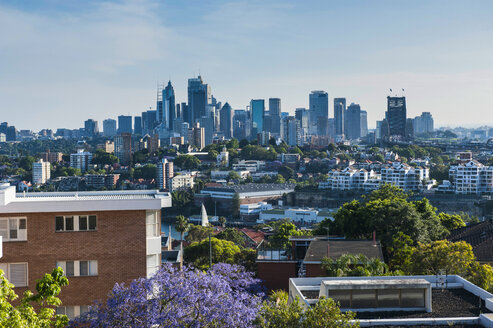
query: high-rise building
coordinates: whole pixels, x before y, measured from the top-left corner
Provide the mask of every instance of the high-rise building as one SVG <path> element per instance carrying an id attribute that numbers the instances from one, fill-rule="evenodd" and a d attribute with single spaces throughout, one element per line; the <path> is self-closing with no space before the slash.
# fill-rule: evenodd
<path id="1" fill-rule="evenodd" d="M 346 105 L 346 98 L 334 98 L 334 112 L 335 126 L 335 130 L 336 136 L 343 136 L 344 134 L 345 129 L 344 125 L 345 121 Z"/>
<path id="2" fill-rule="evenodd" d="M 16 141 L 17 139 L 17 131 L 15 127 L 16 126 L 8 126 L 6 130 L 6 141 Z"/>
<path id="3" fill-rule="evenodd" d="M 296 108 L 295 113 L 295 118 L 299 121 L 300 135 L 303 143 L 305 141 L 309 131 L 309 112 L 310 111 L 305 108 Z"/>
<path id="4" fill-rule="evenodd" d="M 157 119 L 158 123 L 163 123 L 167 129 L 172 130 L 173 128 L 173 122 L 176 117 L 175 95 L 173 87 L 170 80 L 166 87 L 158 91 L 158 102 Z"/>
<path id="5" fill-rule="evenodd" d="M 107 137 L 112 137 L 116 135 L 117 131 L 117 124 L 116 120 L 110 118 L 103 121 L 103 135 Z"/>
<path id="6" fill-rule="evenodd" d="M 361 137 L 361 109 L 359 104 L 351 103 L 348 107 L 346 112 L 347 116 L 346 123 L 347 123 L 346 132 L 346 137 L 349 139 L 357 139 Z"/>
<path id="7" fill-rule="evenodd" d="M 128 133 L 132 134 L 133 131 L 132 126 L 132 116 L 129 116 L 122 115 L 118 116 L 118 134 L 127 133 Z"/>
<path id="8" fill-rule="evenodd" d="M 281 114 L 281 99 L 279 98 L 269 98 L 269 111 L 268 116 L 265 116 L 264 122 L 266 122 L 264 127 L 264 131 L 267 131 L 273 134 L 280 134 Z"/>
<path id="9" fill-rule="evenodd" d="M 386 117 L 389 127 L 389 137 L 405 138 L 406 134 L 406 104 L 405 97 L 393 97 L 387 96 L 387 109 L 385 117 Z"/>
<path id="10" fill-rule="evenodd" d="M 238 140 L 247 139 L 249 138 L 251 129 L 250 128 L 251 125 L 249 117 L 249 113 L 245 110 L 234 110 L 233 123 L 233 136 Z"/>
<path id="11" fill-rule="evenodd" d="M 46 152 L 43 152 L 39 154 L 39 157 L 45 162 L 53 163 L 57 163 L 62 162 L 63 153 L 61 152 L 50 152 L 50 149 L 47 149 Z"/>
<path id="12" fill-rule="evenodd" d="M 190 126 L 188 122 L 182 122 L 180 128 L 180 136 L 184 138 L 184 143 L 188 143 L 189 131 Z"/>
<path id="13" fill-rule="evenodd" d="M 214 132 L 214 119 L 211 117 L 204 117 L 196 119 L 198 120 L 195 121 L 200 124 L 200 126 L 204 131 L 204 147 L 208 145 L 212 143 L 212 140 Z"/>
<path id="14" fill-rule="evenodd" d="M 4 122 L 0 123 L 0 133 L 2 133 L 6 135 L 7 133 L 8 124 L 7 122 Z"/>
<path id="15" fill-rule="evenodd" d="M 171 187 L 171 178 L 172 180 L 174 174 L 173 169 L 174 164 L 166 159 L 164 158 L 158 163 L 157 168 L 157 183 L 158 187 L 160 190 L 164 189 L 168 189 L 168 191 Z"/>
<path id="16" fill-rule="evenodd" d="M 361 110 L 360 113 L 360 137 L 366 137 L 368 134 L 368 129 L 367 116 L 367 112 L 363 110 Z"/>
<path id="17" fill-rule="evenodd" d="M 86 152 L 82 149 L 77 149 L 77 152 L 75 153 L 70 154 L 70 167 L 72 167 L 78 169 L 82 172 L 89 170 L 92 161 L 93 155 L 92 153 L 88 152 Z"/>
<path id="18" fill-rule="evenodd" d="M 204 148 L 205 146 L 205 128 L 201 127 L 199 122 L 196 122 L 193 127 L 189 129 L 188 134 L 188 141 L 190 145 L 194 146 L 200 150 Z"/>
<path id="19" fill-rule="evenodd" d="M 228 139 L 233 137 L 233 111 L 230 105 L 226 102 L 223 106 L 220 112 L 220 130 L 223 134 L 225 138 L 229 138 Z"/>
<path id="20" fill-rule="evenodd" d="M 432 116 L 430 112 L 424 112 L 419 116 L 415 117 L 413 124 L 414 126 L 414 133 L 417 134 L 430 133 L 434 131 L 434 121 Z"/>
<path id="21" fill-rule="evenodd" d="M 135 116 L 134 119 L 134 134 L 138 135 L 142 135 L 143 134 L 143 130 L 142 117 L 140 116 Z"/>
<path id="22" fill-rule="evenodd" d="M 289 117 L 284 117 L 281 122 L 281 139 L 285 141 L 289 146 L 294 146 L 300 144 L 299 121 L 293 116 L 287 116 Z"/>
<path id="23" fill-rule="evenodd" d="M 208 84 L 204 84 L 201 76 L 200 75 L 196 78 L 192 78 L 188 80 L 188 117 L 183 121 L 185 121 L 191 124 L 195 123 L 196 119 L 207 116 L 207 105 L 211 105 L 212 101 L 211 88 Z"/>
<path id="24" fill-rule="evenodd" d="M 311 134 L 327 135 L 328 121 L 328 94 L 324 91 L 312 91 L 309 96 L 310 123 L 309 129 Z"/>
<path id="25" fill-rule="evenodd" d="M 142 124 L 143 134 L 151 134 L 153 129 L 157 126 L 156 115 L 156 111 L 152 110 L 148 110 L 150 111 L 142 112 Z"/>
<path id="26" fill-rule="evenodd" d="M 119 159 L 120 163 L 123 165 L 128 165 L 131 163 L 132 159 L 132 135 L 129 133 L 123 133 L 123 134 L 116 135 L 114 139 L 115 147 L 115 154 Z"/>
<path id="27" fill-rule="evenodd" d="M 85 135 L 89 137 L 93 137 L 97 135 L 99 133 L 98 122 L 92 119 L 89 119 L 84 122 L 84 127 Z"/>
<path id="28" fill-rule="evenodd" d="M 51 175 L 50 167 L 50 163 L 48 162 L 43 161 L 43 159 L 40 159 L 40 160 L 34 163 L 33 164 L 32 168 L 33 180 L 33 184 L 42 184 L 46 183 L 46 181 L 50 179 Z"/>
<path id="29" fill-rule="evenodd" d="M 261 133 L 263 130 L 263 122 L 265 114 L 265 103 L 264 99 L 252 99 L 250 102 L 250 107 L 252 123 L 251 132 L 251 136 L 252 138 L 256 138 L 258 133 Z"/>

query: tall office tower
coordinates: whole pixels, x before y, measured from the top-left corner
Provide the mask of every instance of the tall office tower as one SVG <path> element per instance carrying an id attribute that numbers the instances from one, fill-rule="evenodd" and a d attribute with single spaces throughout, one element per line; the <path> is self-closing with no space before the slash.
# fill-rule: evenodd
<path id="1" fill-rule="evenodd" d="M 233 123 L 233 137 L 237 139 L 238 140 L 247 139 L 249 136 L 250 129 L 249 118 L 248 112 L 245 110 L 234 110 Z"/>
<path id="2" fill-rule="evenodd" d="M 46 162 L 41 159 L 39 161 L 35 162 L 32 166 L 33 184 L 42 184 L 46 183 L 46 181 L 50 179 L 51 175 L 50 166 L 50 162 Z"/>
<path id="3" fill-rule="evenodd" d="M 91 137 L 95 136 L 99 133 L 98 122 L 92 119 L 89 119 L 84 122 L 84 131 L 86 136 Z"/>
<path id="4" fill-rule="evenodd" d="M 189 130 L 190 126 L 188 122 L 182 122 L 180 126 L 180 136 L 184 138 L 184 143 L 189 143 L 188 136 L 189 138 Z"/>
<path id="5" fill-rule="evenodd" d="M 261 133 L 263 130 L 263 123 L 265 112 L 265 101 L 262 99 L 252 99 L 250 103 L 251 118 L 252 122 L 251 133 L 251 137 L 256 139 L 258 133 Z"/>
<path id="6" fill-rule="evenodd" d="M 155 110 L 148 110 L 150 111 L 142 112 L 142 117 L 143 133 L 146 134 L 152 134 L 153 129 L 157 126 L 156 115 L 157 115 Z"/>
<path id="7" fill-rule="evenodd" d="M 200 150 L 204 148 L 205 146 L 205 141 L 204 143 L 205 137 L 205 129 L 199 125 L 201 124 L 197 122 L 196 122 L 192 128 L 188 130 L 188 141 L 190 145 L 194 146 Z"/>
<path id="8" fill-rule="evenodd" d="M 188 123 L 193 124 L 195 120 L 202 117 L 207 116 L 207 105 L 211 105 L 212 101 L 211 89 L 208 84 L 204 84 L 201 76 L 200 75 L 196 78 L 192 78 L 188 80 L 188 111 L 189 117 L 185 119 Z"/>
<path id="9" fill-rule="evenodd" d="M 182 116 L 181 104 L 177 104 L 175 105 L 176 107 L 176 118 L 181 118 Z"/>
<path id="10" fill-rule="evenodd" d="M 310 123 L 309 129 L 310 129 L 309 133 L 312 134 L 323 135 L 327 135 L 328 119 L 328 94 L 324 91 L 312 91 L 309 96 Z"/>
<path id="11" fill-rule="evenodd" d="M 347 114 L 347 118 L 346 122 L 347 124 L 346 133 L 346 137 L 349 139 L 357 139 L 361 137 L 361 110 L 360 105 L 352 103 L 348 106 L 346 114 Z"/>
<path id="12" fill-rule="evenodd" d="M 181 112 L 181 116 L 183 120 L 183 122 L 190 122 L 191 118 L 190 111 L 189 112 L 189 107 L 186 102 L 182 102 L 180 108 Z"/>
<path id="13" fill-rule="evenodd" d="M 233 111 L 230 105 L 226 102 L 223 106 L 220 112 L 220 131 L 223 133 L 224 137 L 229 139 L 233 137 Z"/>
<path id="14" fill-rule="evenodd" d="M 0 133 L 2 133 L 6 135 L 7 133 L 8 123 L 6 122 L 2 122 L 0 125 Z"/>
<path id="15" fill-rule="evenodd" d="M 204 117 L 196 119 L 198 120 L 195 121 L 200 124 L 200 126 L 204 131 L 204 146 L 206 146 L 212 143 L 212 140 L 214 132 L 214 121 L 213 117 Z M 204 147 L 200 148 L 201 149 Z"/>
<path id="16" fill-rule="evenodd" d="M 119 159 L 121 164 L 124 165 L 128 165 L 131 163 L 132 159 L 132 137 L 131 133 L 123 133 L 118 135 L 114 137 L 115 149 L 115 154 Z"/>
<path id="17" fill-rule="evenodd" d="M 385 117 L 386 117 L 389 127 L 389 137 L 405 138 L 406 134 L 406 106 L 405 97 L 392 97 L 388 96 L 387 101 L 388 105 Z"/>
<path id="18" fill-rule="evenodd" d="M 93 155 L 93 154 L 89 152 L 85 152 L 84 149 L 81 148 L 76 150 L 78 151 L 75 153 L 70 154 L 70 167 L 72 167 L 78 169 L 82 172 L 83 172 L 87 171 L 90 167 L 92 161 Z"/>
<path id="19" fill-rule="evenodd" d="M 335 134 L 338 136 L 343 136 L 344 134 L 344 124 L 345 120 L 346 104 L 346 98 L 334 98 L 334 108 L 335 130 Z"/>
<path id="20" fill-rule="evenodd" d="M 414 133 L 416 134 L 420 134 L 433 132 L 434 128 L 434 123 L 433 118 L 430 112 L 424 112 L 419 116 L 415 117 L 413 124 L 414 126 Z"/>
<path id="21" fill-rule="evenodd" d="M 289 117 L 284 117 L 281 122 L 281 139 L 285 141 L 289 146 L 294 146 L 300 144 L 299 121 L 293 116 L 287 116 Z"/>
<path id="22" fill-rule="evenodd" d="M 161 117 L 158 119 L 160 123 L 164 123 L 167 129 L 172 130 L 173 128 L 173 121 L 176 117 L 175 95 L 173 87 L 171 84 L 171 81 L 169 81 L 166 87 L 162 91 L 162 103 L 163 101 Z"/>
<path id="23" fill-rule="evenodd" d="M 134 134 L 138 135 L 142 135 L 143 133 L 142 117 L 140 116 L 135 116 L 134 119 Z"/>
<path id="24" fill-rule="evenodd" d="M 16 141 L 17 139 L 17 131 L 15 127 L 16 126 L 8 126 L 6 132 L 6 141 Z"/>
<path id="25" fill-rule="evenodd" d="M 132 126 L 132 116 L 129 116 L 122 115 L 118 116 L 118 134 L 127 133 L 128 133 L 132 134 L 133 131 Z"/>
<path id="26" fill-rule="evenodd" d="M 159 190 L 166 189 L 170 190 L 171 180 L 173 177 L 173 166 L 174 166 L 173 162 L 168 161 L 168 160 L 164 158 L 158 163 L 157 168 L 157 183 Z"/>
<path id="27" fill-rule="evenodd" d="M 333 118 L 329 118 L 328 121 L 327 134 L 330 138 L 334 139 L 336 138 L 335 127 L 335 119 Z"/>
<path id="28" fill-rule="evenodd" d="M 300 133 L 301 141 L 304 142 L 308 134 L 309 118 L 309 111 L 305 108 L 296 108 L 295 113 L 295 118 L 299 121 Z"/>
<path id="29" fill-rule="evenodd" d="M 103 121 L 103 135 L 108 137 L 112 137 L 116 135 L 117 131 L 117 124 L 116 120 L 110 118 Z"/>
<path id="30" fill-rule="evenodd" d="M 361 110 L 360 115 L 360 137 L 366 137 L 368 134 L 368 129 L 367 116 L 367 112 L 363 110 Z"/>
<path id="31" fill-rule="evenodd" d="M 380 139 L 384 140 L 388 140 L 388 139 L 390 135 L 390 130 L 389 125 L 387 119 L 382 119 L 384 120 L 380 121 Z"/>
<path id="32" fill-rule="evenodd" d="M 281 99 L 279 98 L 269 98 L 269 106 L 270 128 L 265 126 L 264 130 L 269 132 L 273 134 L 280 134 L 281 114 Z"/>

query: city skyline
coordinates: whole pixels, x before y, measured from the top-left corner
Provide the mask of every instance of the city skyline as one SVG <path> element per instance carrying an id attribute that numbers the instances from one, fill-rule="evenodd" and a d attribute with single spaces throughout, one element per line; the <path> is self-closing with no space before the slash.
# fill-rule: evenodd
<path id="1" fill-rule="evenodd" d="M 488 56 L 493 46 L 483 41 L 493 37 L 493 24 L 489 19 L 493 4 L 484 0 L 469 4 L 453 1 L 435 1 L 431 3 L 395 4 L 384 2 L 342 4 L 311 1 L 303 5 L 292 2 L 232 2 L 216 1 L 196 6 L 189 2 L 163 4 L 151 1 L 91 2 L 82 4 L 72 1 L 55 1 L 30 2 L 3 1 L 0 5 L 0 68 L 3 73 L 0 82 L 0 105 L 3 120 L 24 129 L 56 128 L 60 127 L 79 128 L 88 117 L 99 121 L 124 115 L 136 115 L 156 105 L 156 83 L 171 80 L 175 89 L 176 103 L 187 101 L 187 80 L 201 74 L 218 101 L 229 103 L 233 109 L 244 109 L 252 99 L 282 98 L 282 110 L 293 115 L 296 108 L 308 108 L 308 94 L 314 90 L 325 90 L 329 96 L 329 117 L 334 117 L 333 99 L 342 97 L 366 110 L 370 129 L 384 116 L 389 89 L 405 91 L 409 118 L 425 112 L 432 112 L 437 126 L 452 125 L 480 125 L 493 124 L 486 115 L 493 106 L 493 94 L 491 90 L 493 71 Z M 256 18 L 252 23 L 243 16 Z"/>

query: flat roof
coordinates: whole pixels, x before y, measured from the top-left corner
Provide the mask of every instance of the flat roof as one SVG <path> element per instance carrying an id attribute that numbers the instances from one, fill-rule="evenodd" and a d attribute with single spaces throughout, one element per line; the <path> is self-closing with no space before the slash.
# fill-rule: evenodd
<path id="1" fill-rule="evenodd" d="M 345 280 L 323 280 L 321 284 L 326 287 L 330 290 L 363 289 L 387 289 L 410 288 L 427 288 L 431 286 L 431 283 L 424 279 L 390 279 L 386 280 L 376 279 L 360 280 L 349 279 Z"/>
<path id="2" fill-rule="evenodd" d="M 380 244 L 377 241 L 375 245 L 372 240 L 329 240 L 326 238 L 315 238 L 310 244 L 305 256 L 304 260 L 306 263 L 313 262 L 321 262 L 324 257 L 328 257 L 332 259 L 336 259 L 345 254 L 362 254 L 370 258 L 377 258 L 383 261 L 383 256 Z"/>

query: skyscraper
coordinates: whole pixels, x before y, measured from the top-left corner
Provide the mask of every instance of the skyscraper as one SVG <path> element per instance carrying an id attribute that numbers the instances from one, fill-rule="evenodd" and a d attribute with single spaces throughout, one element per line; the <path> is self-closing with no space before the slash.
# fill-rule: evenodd
<path id="1" fill-rule="evenodd" d="M 361 109 L 359 104 L 351 103 L 348 107 L 346 112 L 347 116 L 346 123 L 347 123 L 346 132 L 346 137 L 349 139 L 357 139 L 361 137 Z"/>
<path id="2" fill-rule="evenodd" d="M 367 112 L 363 110 L 361 110 L 360 113 L 360 137 L 366 137 L 368 134 L 367 114 Z"/>
<path id="3" fill-rule="evenodd" d="M 142 135 L 143 134 L 142 128 L 143 130 L 142 117 L 140 116 L 135 116 L 134 119 L 134 134 L 138 135 Z"/>
<path id="4" fill-rule="evenodd" d="M 132 135 L 129 133 L 124 133 L 119 135 L 115 136 L 114 140 L 115 146 L 115 154 L 119 159 L 121 164 L 124 165 L 128 165 L 131 163 L 132 157 Z"/>
<path id="5" fill-rule="evenodd" d="M 392 97 L 388 96 L 387 101 L 388 105 L 385 117 L 386 117 L 389 127 L 390 137 L 396 137 L 405 138 L 406 134 L 406 106 L 405 97 Z"/>
<path id="6" fill-rule="evenodd" d="M 305 108 L 296 108 L 295 113 L 295 118 L 298 120 L 299 124 L 300 131 L 300 136 L 303 142 L 305 141 L 305 137 L 308 135 L 309 115 L 309 111 Z"/>
<path id="7" fill-rule="evenodd" d="M 213 117 L 203 117 L 196 119 L 196 123 L 200 123 L 200 128 L 204 129 L 204 147 L 212 143 L 212 140 L 214 132 L 214 121 Z"/>
<path id="8" fill-rule="evenodd" d="M 129 116 L 122 115 L 118 116 L 118 134 L 127 133 L 133 134 L 132 133 L 132 116 Z"/>
<path id="9" fill-rule="evenodd" d="M 50 162 L 46 162 L 41 159 L 40 160 L 32 164 L 33 184 L 42 184 L 46 183 L 46 181 L 50 179 L 51 174 L 50 167 Z"/>
<path id="10" fill-rule="evenodd" d="M 192 78 L 188 80 L 188 111 L 189 117 L 184 120 L 192 125 L 195 121 L 197 119 L 205 116 L 209 116 L 207 112 L 207 105 L 211 105 L 212 101 L 211 89 L 208 84 L 204 84 L 202 79 L 200 75 L 196 78 Z"/>
<path id="11" fill-rule="evenodd" d="M 142 112 L 142 118 L 143 134 L 151 134 L 153 129 L 155 128 L 157 124 L 156 117 L 157 115 L 155 110 L 148 110 L 150 111 Z"/>
<path id="12" fill-rule="evenodd" d="M 309 129 L 311 134 L 327 135 L 328 119 L 328 94 L 324 91 L 312 91 L 309 96 L 310 123 Z"/>
<path id="13" fill-rule="evenodd" d="M 164 122 L 166 127 L 171 130 L 173 129 L 173 121 L 176 117 L 175 95 L 173 87 L 171 84 L 171 81 L 169 81 L 166 87 L 162 90 L 163 112 L 162 117 L 160 122 Z"/>
<path id="14" fill-rule="evenodd" d="M 251 137 L 256 138 L 258 133 L 261 133 L 263 130 L 263 122 L 265 114 L 265 103 L 264 99 L 252 99 L 250 103 L 250 107 L 252 123 Z"/>
<path id="15" fill-rule="evenodd" d="M 170 189 L 171 179 L 173 178 L 174 172 L 173 173 L 174 166 L 173 162 L 170 162 L 166 159 L 164 158 L 158 163 L 157 168 L 157 184 L 159 189 Z"/>
<path id="16" fill-rule="evenodd" d="M 116 120 L 110 118 L 103 121 L 103 135 L 108 137 L 112 137 L 116 135 L 117 131 L 117 124 Z"/>
<path id="17" fill-rule="evenodd" d="M 223 134 L 225 138 L 232 138 L 233 134 L 233 111 L 230 105 L 226 102 L 223 106 L 220 112 L 220 130 Z"/>
<path id="18" fill-rule="evenodd" d="M 281 139 L 285 141 L 289 146 L 294 146 L 299 144 L 300 142 L 299 124 L 298 120 L 294 117 L 293 116 L 283 117 L 281 124 Z"/>
<path id="19" fill-rule="evenodd" d="M 434 128 L 434 121 L 432 116 L 430 112 L 423 112 L 421 115 L 414 118 L 414 133 L 416 134 L 420 134 L 433 132 Z"/>
<path id="20" fill-rule="evenodd" d="M 269 110 L 268 117 L 269 124 L 265 125 L 264 130 L 269 132 L 273 134 L 280 134 L 281 116 L 281 99 L 279 98 L 269 98 Z M 267 118 L 267 116 L 264 117 Z"/>
<path id="21" fill-rule="evenodd" d="M 335 128 L 335 132 L 336 136 L 340 136 L 344 135 L 345 127 L 344 127 L 346 107 L 346 98 L 334 98 L 334 110 Z"/>
<path id="22" fill-rule="evenodd" d="M 98 122 L 92 119 L 89 119 L 84 122 L 84 131 L 87 137 L 93 137 L 95 136 L 99 133 Z"/>
<path id="23" fill-rule="evenodd" d="M 249 116 L 247 111 L 245 110 L 234 110 L 233 123 L 233 136 L 238 140 L 246 139 L 249 137 L 250 129 Z"/>

